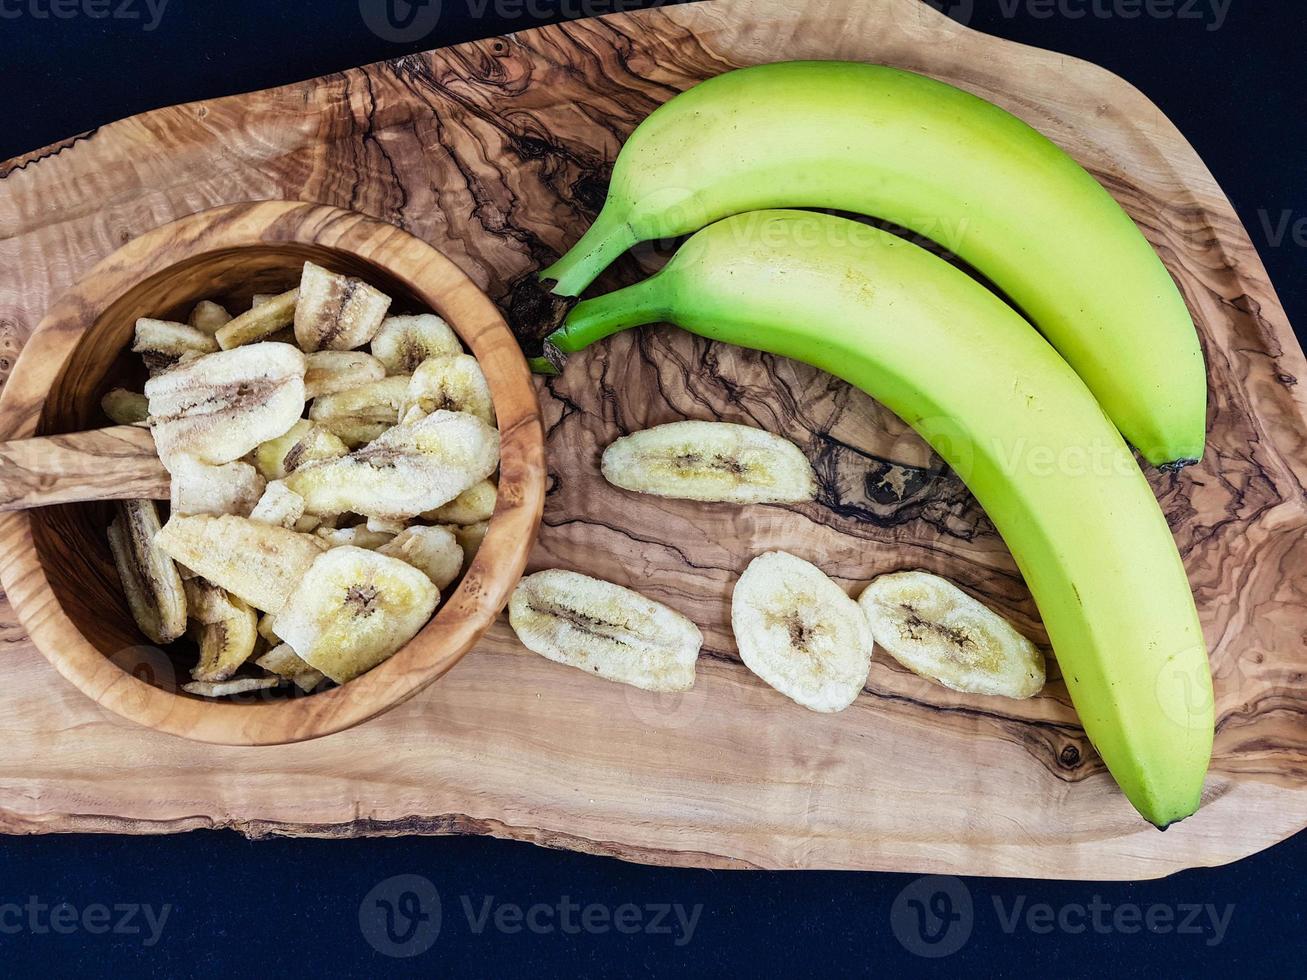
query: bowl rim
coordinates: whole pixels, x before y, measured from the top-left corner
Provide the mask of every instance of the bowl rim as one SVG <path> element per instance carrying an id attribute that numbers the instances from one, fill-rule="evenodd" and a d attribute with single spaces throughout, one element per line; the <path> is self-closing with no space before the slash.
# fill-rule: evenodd
<path id="1" fill-rule="evenodd" d="M 138 284 L 181 263 L 235 248 L 299 244 L 335 250 L 386 270 L 448 321 L 484 367 L 501 430 L 501 465 L 498 501 L 482 545 L 460 584 L 421 631 L 391 658 L 349 683 L 305 697 L 252 703 L 209 701 L 169 691 L 142 680 L 89 642 L 63 609 L 37 553 L 29 512 L 0 513 L 0 581 L 20 622 L 38 649 L 63 676 L 104 708 L 147 727 L 198 741 L 234 745 L 282 744 L 320 737 L 360 724 L 412 698 L 455 665 L 495 621 L 524 571 L 540 525 L 545 494 L 544 429 L 531 375 L 517 341 L 492 301 L 455 263 L 430 244 L 380 219 L 318 203 L 275 200 L 230 204 L 190 214 L 143 233 L 104 258 L 55 301 L 24 345 L 0 398 L 0 441 L 34 437 L 47 396 L 74 349 L 111 303 Z"/>

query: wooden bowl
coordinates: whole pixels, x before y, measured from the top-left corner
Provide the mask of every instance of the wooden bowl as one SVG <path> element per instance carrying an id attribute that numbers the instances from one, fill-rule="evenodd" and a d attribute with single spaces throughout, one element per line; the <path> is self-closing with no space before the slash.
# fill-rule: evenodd
<path id="1" fill-rule="evenodd" d="M 244 310 L 255 292 L 279 292 L 297 283 L 305 259 L 364 279 L 393 296 L 395 311 L 436 311 L 451 325 L 480 363 L 488 379 L 503 439 L 498 502 L 483 544 L 465 576 L 423 631 L 388 661 L 348 684 L 308 696 L 263 692 L 235 701 L 200 699 L 181 692 L 190 662 L 149 646 L 130 616 L 105 540 L 108 504 L 65 505 L 0 515 L 0 580 L 26 631 L 55 668 L 100 705 L 140 724 L 187 738 L 227 744 L 277 744 L 324 736 L 370 719 L 421 691 L 457 663 L 495 619 L 524 570 L 541 518 L 545 485 L 543 430 L 531 376 L 517 343 L 493 304 L 463 272 L 431 246 L 384 222 L 339 209 L 312 204 L 274 201 L 221 207 L 184 218 L 143 235 L 106 258 L 54 305 L 27 343 L 0 400 L 0 440 L 79 431 L 103 425 L 99 396 L 131 370 L 140 371 L 137 355 L 126 354 L 138 316 L 184 319 L 194 302 L 219 297 Z"/>

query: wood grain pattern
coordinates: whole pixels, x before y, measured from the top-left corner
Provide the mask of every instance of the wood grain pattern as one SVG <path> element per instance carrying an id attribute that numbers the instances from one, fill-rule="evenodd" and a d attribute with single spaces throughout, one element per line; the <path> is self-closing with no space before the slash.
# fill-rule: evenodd
<path id="1" fill-rule="evenodd" d="M 0 443 L 0 512 L 74 502 L 121 499 L 169 499 L 170 478 L 157 456 L 150 430 L 134 426 L 112 426 L 105 429 Z"/>
<path id="2" fill-rule="evenodd" d="M 1212 377 L 1209 454 L 1196 468 L 1151 477 L 1184 553 L 1213 657 L 1219 729 L 1204 809 L 1163 836 L 1136 818 L 1092 752 L 1056 677 L 1040 698 L 1018 704 L 946 692 L 877 655 L 863 696 L 840 716 L 816 716 L 786 701 L 743 668 L 729 634 L 729 587 L 757 550 L 783 547 L 815 560 L 853 590 L 881 571 L 918 566 L 949 575 L 1041 638 L 1036 611 L 1009 555 L 968 493 L 897 420 L 856 390 L 797 363 L 707 343 L 664 327 L 621 336 L 570 363 L 565 377 L 539 382 L 549 445 L 549 499 L 531 567 L 570 566 L 632 586 L 695 619 L 707 637 L 694 690 L 664 698 L 604 683 L 522 652 L 503 621 L 437 686 L 354 732 L 280 749 L 205 749 L 117 721 L 56 677 L 3 606 L 6 756 L 0 760 L 0 827 L 17 832 L 83 829 L 138 833 L 218 825 L 253 834 L 485 833 L 657 863 L 725 867 L 829 867 L 1092 878 L 1147 877 L 1235 860 L 1307 825 L 1307 742 L 1302 691 L 1307 640 L 1307 413 L 1300 384 L 1307 367 L 1249 239 L 1205 166 L 1155 105 L 1104 69 L 967 32 L 916 0 L 856 0 L 833 12 L 767 0 L 712 1 L 493 38 L 258 94 L 166 109 L 109 126 L 0 168 L 0 312 L 0 346 L 22 344 L 55 296 L 121 241 L 178 215 L 228 201 L 285 195 L 343 205 L 385 218 L 436 244 L 497 300 L 576 240 L 597 211 L 620 142 L 651 109 L 696 81 L 732 67 L 784 58 L 855 58 L 923 71 L 995 101 L 1043 130 L 1093 171 L 1139 222 L 1180 283 L 1200 327 Z M 823 483 L 819 501 L 805 506 L 716 509 L 619 493 L 600 479 L 598 451 L 615 436 L 659 421 L 715 417 L 762 426 L 795 439 L 811 456 Z M 669 250 L 646 246 L 618 265 L 597 287 L 608 289 L 656 268 Z"/>
<path id="3" fill-rule="evenodd" d="M 306 259 L 377 285 L 392 297 L 396 312 L 435 311 L 451 325 L 483 368 L 502 432 L 497 505 L 480 549 L 463 576 L 422 631 L 386 662 L 348 684 L 308 696 L 293 688 L 216 702 L 179 691 L 194 656 L 148 646 L 133 622 L 107 552 L 104 507 L 66 505 L 0 514 L 0 581 L 25 630 L 58 671 L 102 707 L 159 732 L 233 745 L 265 745 L 316 738 L 368 720 L 419 693 L 457 663 L 495 619 L 523 571 L 538 527 L 546 488 L 540 411 L 525 361 L 507 326 L 485 294 L 435 249 L 390 225 L 338 207 L 271 201 L 209 209 L 148 232 L 107 257 L 58 300 L 34 332 L 0 398 L 0 436 L 15 437 L 19 463 L 41 454 L 69 460 L 76 446 L 109 446 L 115 438 L 139 444 L 141 430 L 128 427 L 47 439 L 27 438 L 87 426 L 126 351 L 137 317 L 143 312 L 179 320 L 201 299 L 212 298 L 241 309 L 254 291 L 280 292 L 299 280 Z M 69 484 L 68 499 L 82 500 L 97 484 Z M 11 477 L 18 484 L 33 473 L 33 463 Z"/>

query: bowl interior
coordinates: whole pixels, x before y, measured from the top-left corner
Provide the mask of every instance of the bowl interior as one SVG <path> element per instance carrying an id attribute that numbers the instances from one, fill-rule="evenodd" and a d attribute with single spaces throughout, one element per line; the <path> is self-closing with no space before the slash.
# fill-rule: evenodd
<path id="1" fill-rule="evenodd" d="M 146 277 L 107 306 L 71 354 L 48 393 L 38 427 L 43 436 L 112 425 L 99 406 L 102 395 L 116 385 L 139 391 L 147 377 L 139 355 L 130 352 L 136 319 L 144 316 L 185 321 L 195 303 L 214 299 L 235 314 L 249 308 L 253 294 L 282 292 L 298 284 L 305 260 L 361 278 L 392 296 L 394 313 L 432 311 L 443 315 L 459 333 L 459 323 L 439 308 L 438 296 L 420 300 L 407 285 L 389 272 L 349 252 L 318 245 L 279 243 L 218 250 L 189 258 Z M 140 679 L 177 694 L 195 660 L 195 649 L 184 638 L 163 654 L 153 650 L 132 619 L 104 534 L 112 515 L 112 504 L 94 503 L 50 507 L 31 512 L 33 536 L 38 555 L 57 600 L 84 638 L 106 656 Z M 291 684 L 258 694 L 259 700 L 305 696 Z M 166 502 L 161 502 L 161 516 L 166 515 Z"/>

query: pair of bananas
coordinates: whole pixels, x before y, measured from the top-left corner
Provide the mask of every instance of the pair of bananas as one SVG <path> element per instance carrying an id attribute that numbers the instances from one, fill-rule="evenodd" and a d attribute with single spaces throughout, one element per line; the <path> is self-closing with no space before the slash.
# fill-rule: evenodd
<path id="1" fill-rule="evenodd" d="M 1085 731 L 1134 807 L 1161 828 L 1197 810 L 1213 741 L 1213 697 L 1207 651 L 1186 574 L 1164 516 L 1124 439 L 1154 465 L 1176 468 L 1201 458 L 1205 436 L 1206 378 L 1200 346 L 1183 298 L 1146 239 L 1108 193 L 1054 143 L 992 104 L 932 79 L 875 65 L 801 61 L 743 69 L 706 81 L 659 108 L 633 134 L 616 160 L 607 202 L 584 238 L 540 277 L 560 302 L 578 295 L 615 259 L 635 243 L 693 233 L 662 272 L 635 286 L 578 303 L 547 340 L 537 370 L 559 370 L 565 356 L 626 328 L 666 320 L 711 339 L 792 357 L 831 372 L 877 398 L 917 430 L 967 483 L 1012 551 L 1040 610 Z M 965 273 L 905 240 L 857 222 L 791 207 L 836 209 L 880 218 L 944 242 L 1005 292 L 1039 329 Z"/>

